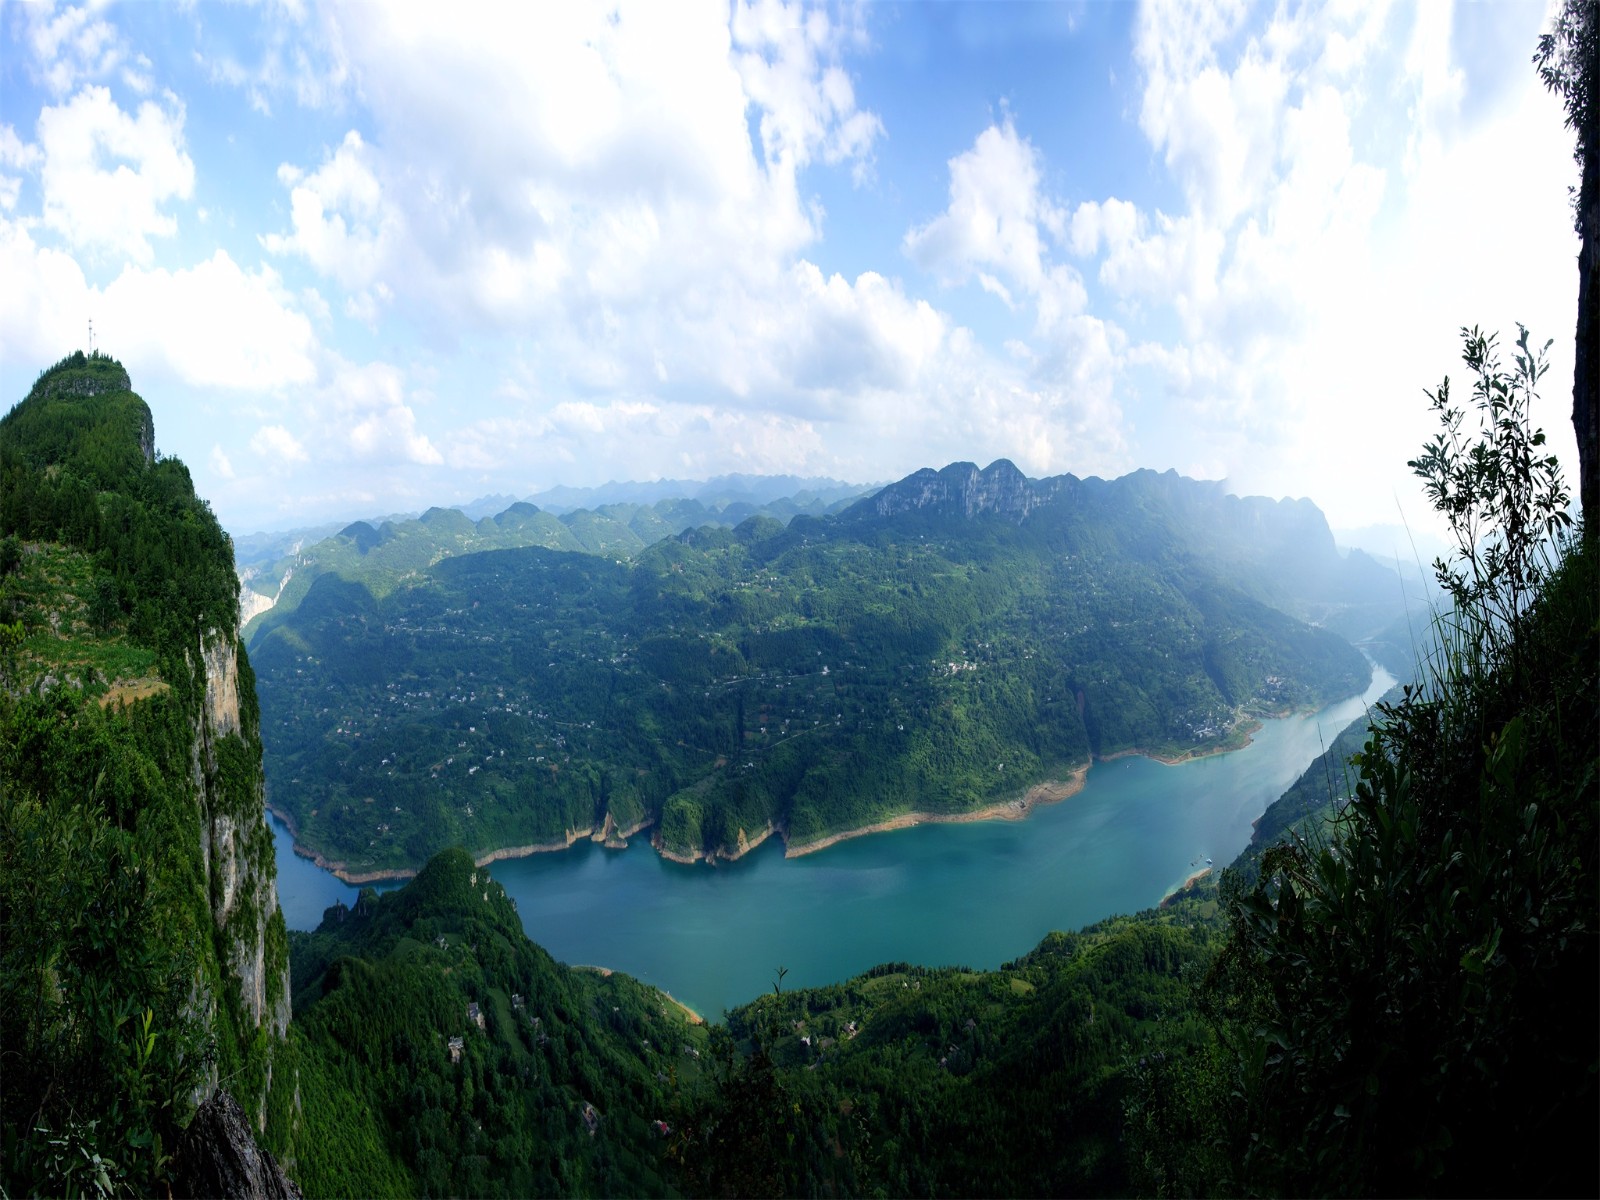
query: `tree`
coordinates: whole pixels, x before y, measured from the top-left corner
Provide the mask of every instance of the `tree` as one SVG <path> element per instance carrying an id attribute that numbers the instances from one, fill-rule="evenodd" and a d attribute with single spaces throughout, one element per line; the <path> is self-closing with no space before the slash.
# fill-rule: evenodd
<path id="1" fill-rule="evenodd" d="M 1575 159 L 1582 175 L 1575 206 L 1575 227 L 1581 238 L 1579 300 L 1574 362 L 1573 417 L 1580 462 L 1579 492 L 1588 537 L 1596 537 L 1600 484 L 1597 480 L 1597 460 L 1600 456 L 1600 323 L 1600 104 L 1595 103 L 1594 91 L 1600 79 L 1600 0 L 1566 0 L 1550 31 L 1540 38 L 1533 60 L 1545 85 L 1563 99 L 1567 114 L 1567 126 L 1576 133 Z"/>
<path id="2" fill-rule="evenodd" d="M 89 620 L 96 633 L 102 635 L 109 632 L 121 616 L 120 596 L 115 580 L 107 575 L 101 574 L 96 577 L 89 604 Z"/>
<path id="3" fill-rule="evenodd" d="M 1583 1145 L 1595 1111 L 1596 841 L 1597 648 L 1595 544 L 1567 539 L 1564 489 L 1527 411 L 1543 360 L 1521 335 L 1513 374 L 1500 371 L 1491 336 L 1462 330 L 1481 426 L 1472 432 L 1444 386 L 1430 394 L 1442 431 L 1411 464 L 1458 540 L 1454 559 L 1435 566 L 1451 604 L 1436 618 L 1437 646 L 1398 703 L 1380 705 L 1356 766 L 1355 790 L 1324 840 L 1295 836 L 1264 854 L 1256 884 L 1229 904 L 1231 937 L 1214 973 L 1217 1010 L 1234 1014 L 1242 1110 L 1234 1124 L 1251 1132 L 1238 1191 L 1330 1193 L 1592 1192 L 1595 1168 Z"/>

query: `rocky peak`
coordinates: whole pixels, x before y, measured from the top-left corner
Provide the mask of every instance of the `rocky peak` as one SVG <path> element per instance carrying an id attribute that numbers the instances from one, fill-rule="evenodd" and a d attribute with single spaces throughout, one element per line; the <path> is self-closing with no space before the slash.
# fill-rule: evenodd
<path id="1" fill-rule="evenodd" d="M 300 1198 L 301 1190 L 287 1177 L 272 1155 L 257 1144 L 247 1117 L 240 1105 L 226 1090 L 220 1090 L 200 1106 L 178 1146 L 174 1164 L 175 1193 L 182 1196 L 282 1198 Z"/>
<path id="2" fill-rule="evenodd" d="M 990 512 L 1019 523 L 1056 493 L 1055 480 L 1036 482 L 1028 479 L 1010 460 L 999 459 L 981 470 L 971 462 L 955 462 L 936 472 L 926 467 L 887 487 L 857 507 L 878 516 L 889 517 L 911 511 L 930 509 L 970 519 Z"/>

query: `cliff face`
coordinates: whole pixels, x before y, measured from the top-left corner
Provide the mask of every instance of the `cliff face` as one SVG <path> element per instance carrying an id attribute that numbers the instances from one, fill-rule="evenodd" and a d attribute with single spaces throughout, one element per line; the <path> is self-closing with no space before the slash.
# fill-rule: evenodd
<path id="1" fill-rule="evenodd" d="M 290 1014 L 289 970 L 286 954 L 271 951 L 271 918 L 278 910 L 274 851 L 270 832 L 265 824 L 264 788 L 258 730 L 247 727 L 241 715 L 240 649 L 235 635 L 213 629 L 200 639 L 200 656 L 205 688 L 192 746 L 191 773 L 201 804 L 199 844 L 214 922 L 229 950 L 226 966 L 237 979 L 243 1014 L 253 1027 L 267 1026 L 278 1039 L 286 1034 Z M 241 779 L 232 779 L 224 768 L 223 747 L 231 741 L 232 749 L 254 767 Z M 250 694 L 244 712 L 254 709 L 254 694 Z"/>
<path id="2" fill-rule="evenodd" d="M 981 470 L 972 463 L 954 463 L 940 470 L 923 469 L 887 487 L 851 511 L 868 511 L 879 517 L 891 517 L 910 511 L 930 509 L 971 519 L 988 512 L 1019 523 L 1077 482 L 1071 475 L 1039 481 L 1030 480 L 1008 460 L 1000 459 Z"/>
<path id="3" fill-rule="evenodd" d="M 143 1147 L 173 1146 L 195 1109 L 228 1088 L 256 1128 L 264 1130 L 290 1013 L 287 933 L 278 904 L 273 843 L 265 822 L 262 756 L 253 672 L 237 641 L 237 599 L 231 545 L 179 461 L 155 456 L 152 415 L 114 359 L 74 354 L 42 373 L 27 397 L 0 420 L 0 541 L 0 626 L 11 630 L 0 663 L 0 1044 L 5 1047 L 0 1125 L 22 1133 L 0 1145 L 0 1192 L 60 1194 L 82 1189 L 74 1164 L 99 1159 L 118 1192 L 171 1193 L 170 1162 Z"/>

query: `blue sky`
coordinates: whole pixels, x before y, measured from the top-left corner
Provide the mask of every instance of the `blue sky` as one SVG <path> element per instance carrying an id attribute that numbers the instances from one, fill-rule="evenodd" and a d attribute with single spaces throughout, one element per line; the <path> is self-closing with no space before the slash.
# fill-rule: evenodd
<path id="1" fill-rule="evenodd" d="M 1571 469 L 1570 391 L 1577 252 L 1565 195 L 1576 174 L 1559 104 L 1540 88 L 1528 58 L 1549 16 L 1546 4 L 950 4 L 330 5 L 298 0 L 264 4 L 0 4 L 0 396 L 19 400 L 39 369 L 86 342 L 88 321 L 155 411 L 159 448 L 184 459 L 226 526 L 237 533 L 616 479 L 699 478 L 735 471 L 882 480 L 951 461 L 1010 458 L 1029 474 L 1118 474 L 1142 466 L 1225 480 L 1239 493 L 1311 496 L 1339 527 L 1429 518 L 1404 465 L 1431 430 L 1422 390 L 1458 368 L 1461 324 L 1557 339 L 1537 416 Z"/>

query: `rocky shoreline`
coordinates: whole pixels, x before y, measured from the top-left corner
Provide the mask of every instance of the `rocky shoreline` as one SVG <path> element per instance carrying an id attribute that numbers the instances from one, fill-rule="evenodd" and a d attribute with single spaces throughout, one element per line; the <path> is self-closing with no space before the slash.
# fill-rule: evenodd
<path id="1" fill-rule="evenodd" d="M 929 824 L 1025 819 L 1037 805 L 1058 802 L 1077 794 L 1085 785 L 1091 762 L 1074 769 L 1064 780 L 1041 781 L 1018 798 L 959 813 L 906 812 L 865 826 L 826 835 L 800 845 L 788 842 L 788 832 L 769 822 L 752 837 L 740 828 L 738 845 L 733 851 L 717 850 L 686 854 L 664 847 L 658 834 L 651 838 L 651 847 L 663 858 L 686 866 L 738 860 L 777 834 L 785 839 L 784 857 L 794 858 L 817 852 L 852 838 Z M 615 827 L 609 813 L 602 828 L 568 829 L 565 839 L 497 849 L 474 856 L 476 866 L 543 853 L 563 851 L 585 838 L 614 849 L 625 849 L 630 838 L 655 823 L 649 816 L 626 828 Z M 351 885 L 411 879 L 418 870 L 406 868 L 351 870 L 347 863 L 331 860 L 301 845 L 297 828 L 289 816 L 269 803 L 268 807 L 289 829 L 295 839 L 293 851 Z M 1243 740 L 1174 755 L 1134 747 L 1094 758 L 1093 762 L 1109 762 L 1133 756 L 1145 757 L 1169 766 L 1249 747 L 1263 722 L 1252 718 L 1242 728 Z"/>
<path id="2" fill-rule="evenodd" d="M 609 813 L 601 829 L 568 830 L 564 839 L 504 848 L 483 852 L 474 856 L 474 865 L 482 867 L 494 862 L 525 857 L 540 853 L 564 851 L 586 838 L 612 849 L 626 849 L 629 838 L 654 823 L 648 816 L 626 828 L 616 827 Z M 418 874 L 417 868 L 380 868 L 369 870 L 352 870 L 346 862 L 328 859 L 320 853 L 304 846 L 299 839 L 299 832 L 292 818 L 268 802 L 267 809 L 286 825 L 293 839 L 293 852 L 351 886 L 381 882 L 410 880 Z"/>
<path id="3" fill-rule="evenodd" d="M 794 858 L 817 852 L 851 838 L 912 827 L 923 824 L 968 823 L 989 820 L 1023 820 L 1039 805 L 1055 803 L 1077 794 L 1085 785 L 1089 765 L 1085 764 L 1071 772 L 1065 780 L 1048 780 L 1032 786 L 1019 798 L 960 813 L 936 813 L 914 812 L 902 814 L 852 830 L 827 835 L 798 846 L 790 844 L 785 847 L 785 858 Z"/>
<path id="4" fill-rule="evenodd" d="M 684 865 L 703 863 L 714 865 L 718 861 L 735 861 L 761 845 L 779 831 L 775 825 L 768 823 L 751 839 L 742 827 L 738 832 L 738 846 L 732 853 L 722 850 L 706 851 L 696 854 L 686 855 L 667 848 L 661 844 L 659 836 L 652 839 L 651 845 L 660 856 L 670 861 Z"/>

